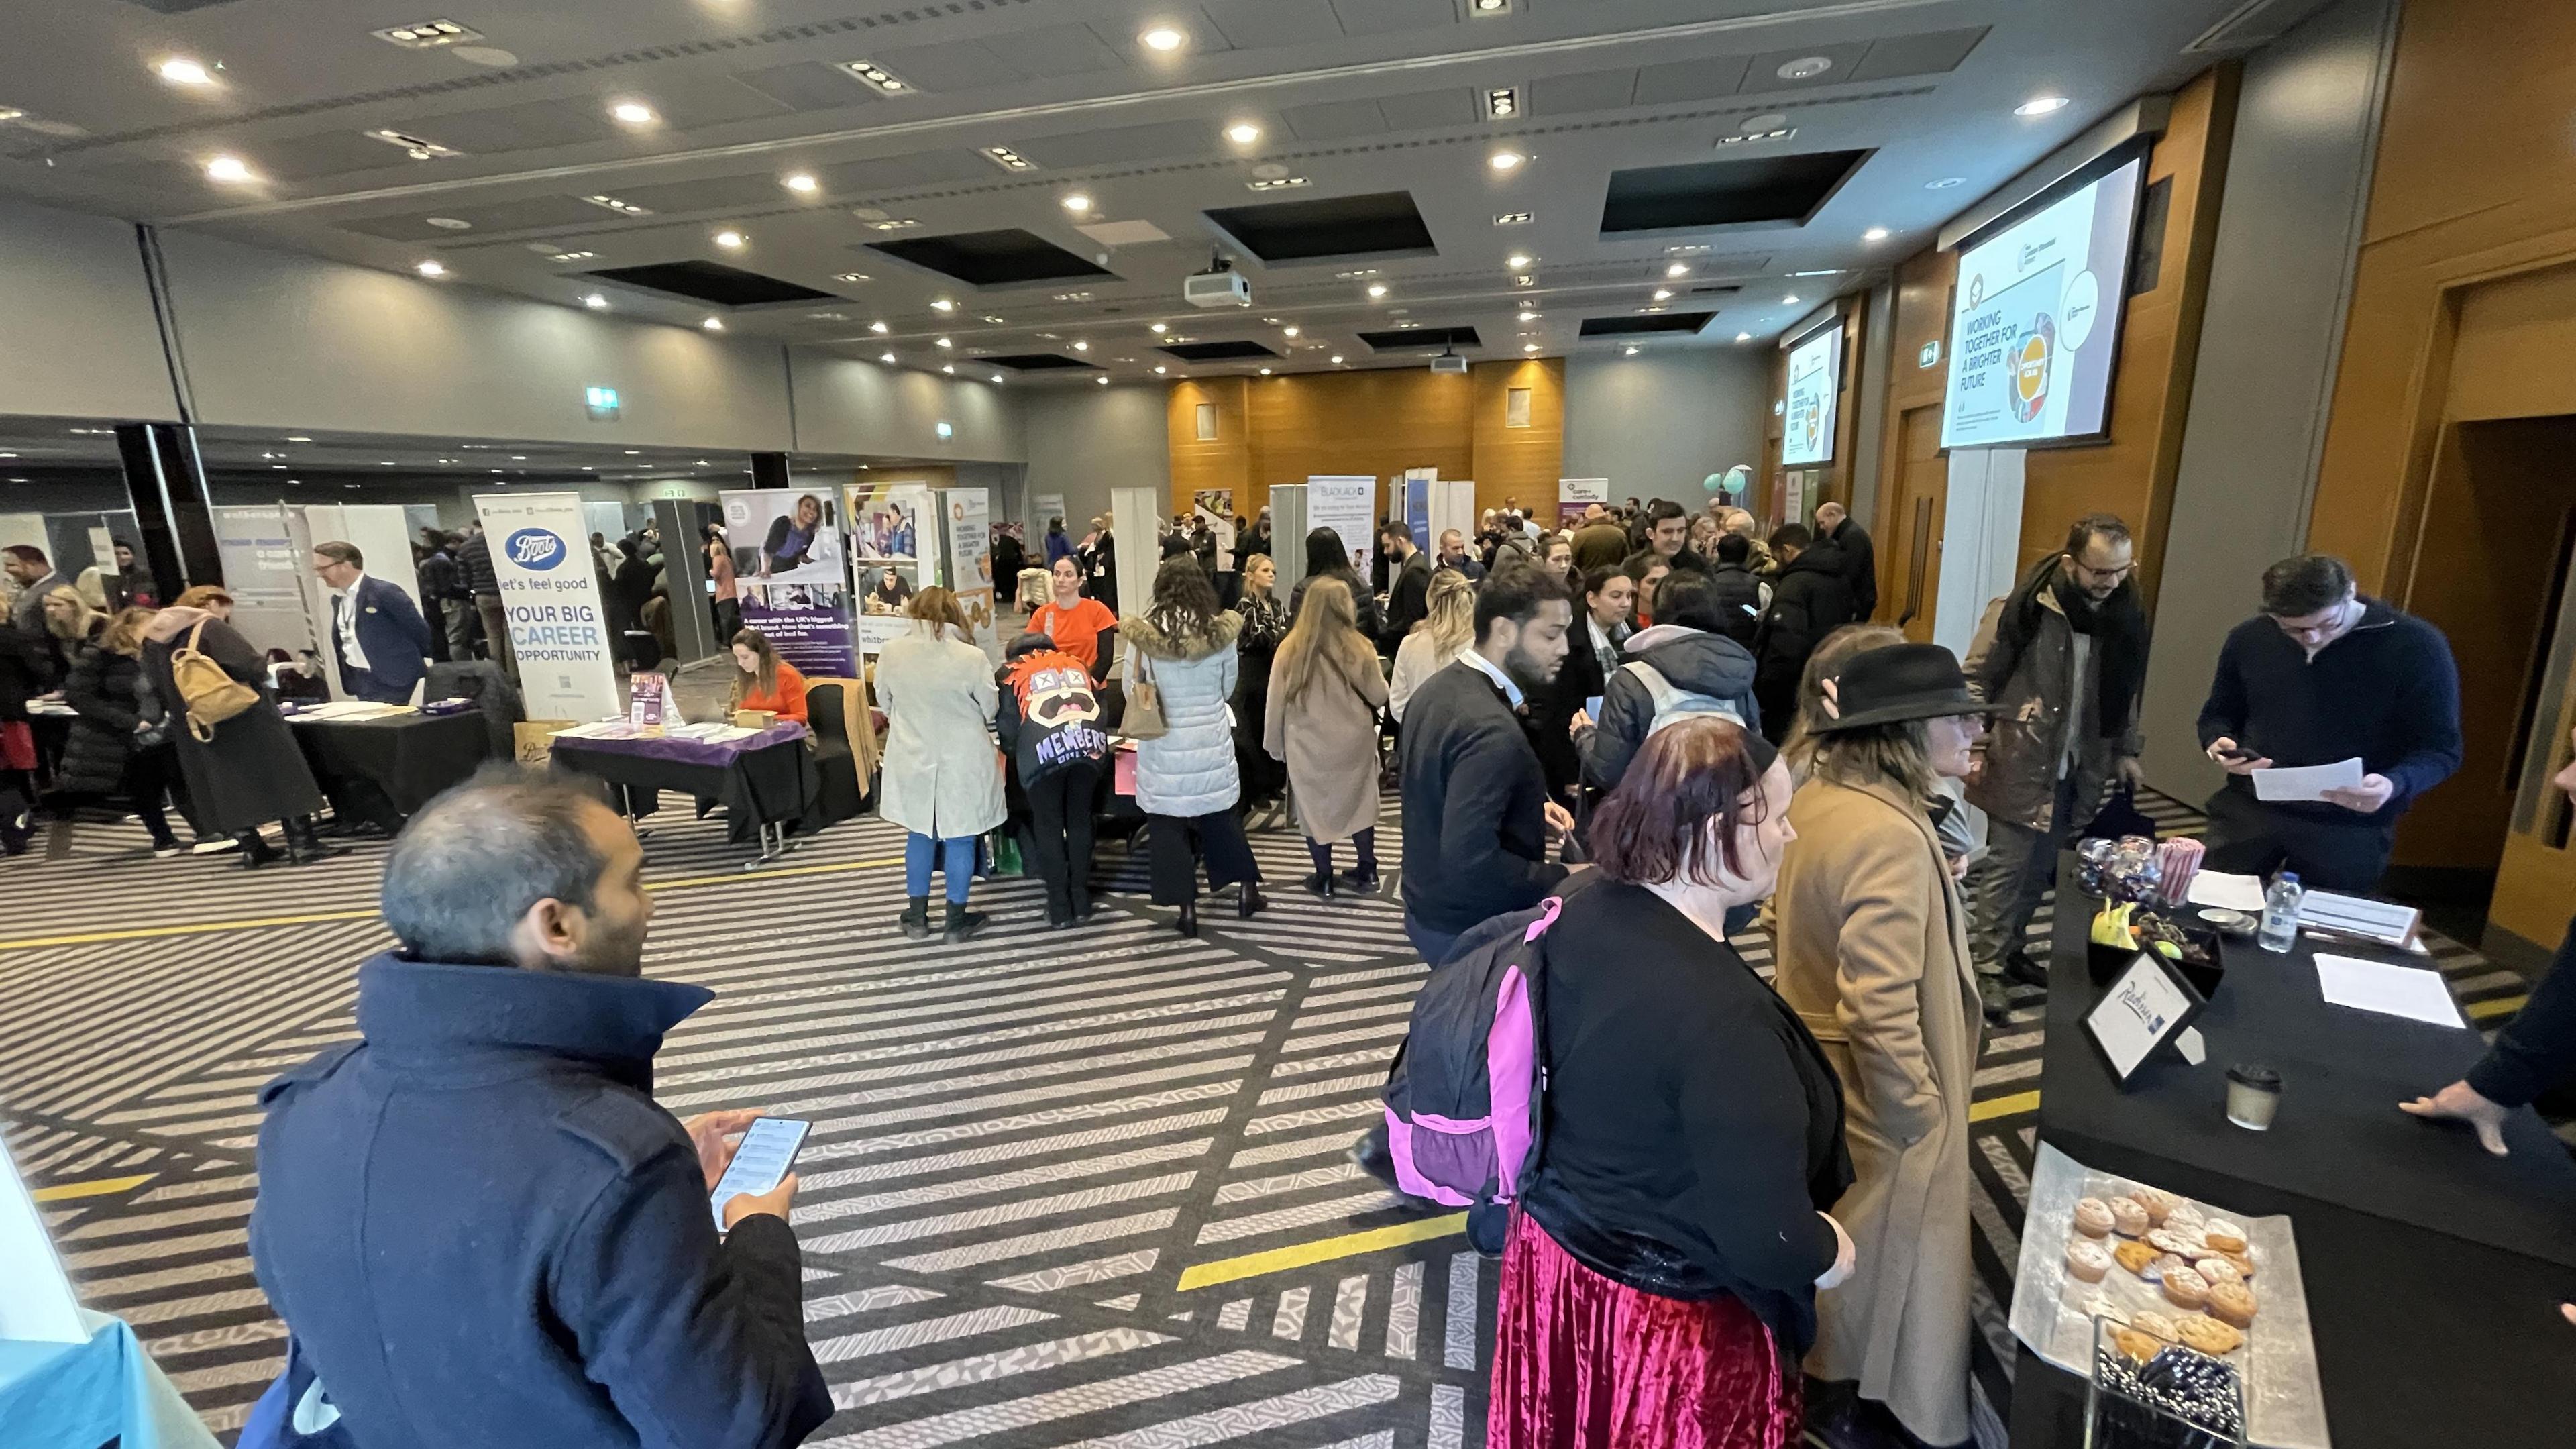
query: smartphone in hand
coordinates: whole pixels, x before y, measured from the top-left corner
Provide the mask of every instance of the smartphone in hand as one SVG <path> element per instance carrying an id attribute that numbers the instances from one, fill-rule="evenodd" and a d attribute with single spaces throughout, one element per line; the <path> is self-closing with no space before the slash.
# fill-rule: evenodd
<path id="1" fill-rule="evenodd" d="M 787 1176 L 812 1124 L 794 1119 L 763 1117 L 756 1119 L 745 1132 L 734 1156 L 711 1195 L 711 1206 L 719 1232 L 724 1229 L 724 1207 L 735 1195 L 761 1195 L 774 1189 Z"/>

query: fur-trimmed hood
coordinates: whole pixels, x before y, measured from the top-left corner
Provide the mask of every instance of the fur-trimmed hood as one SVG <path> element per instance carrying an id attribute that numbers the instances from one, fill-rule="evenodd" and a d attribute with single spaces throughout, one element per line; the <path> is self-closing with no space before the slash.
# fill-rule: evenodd
<path id="1" fill-rule="evenodd" d="M 1229 610 L 1216 616 L 1205 634 L 1177 637 L 1166 634 L 1142 614 L 1123 617 L 1118 626 L 1121 640 L 1140 649 L 1149 657 L 1187 662 L 1206 657 L 1232 647 L 1242 626 L 1242 618 Z"/>

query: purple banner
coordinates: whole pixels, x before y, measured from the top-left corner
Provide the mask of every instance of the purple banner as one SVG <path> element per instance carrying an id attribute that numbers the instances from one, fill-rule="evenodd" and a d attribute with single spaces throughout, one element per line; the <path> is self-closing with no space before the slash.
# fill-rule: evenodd
<path id="1" fill-rule="evenodd" d="M 763 633 L 784 660 L 808 677 L 858 678 L 846 591 L 833 589 L 834 601 L 828 604 L 790 602 L 778 596 L 805 593 L 801 587 L 744 585 L 739 593 L 743 626 Z"/>

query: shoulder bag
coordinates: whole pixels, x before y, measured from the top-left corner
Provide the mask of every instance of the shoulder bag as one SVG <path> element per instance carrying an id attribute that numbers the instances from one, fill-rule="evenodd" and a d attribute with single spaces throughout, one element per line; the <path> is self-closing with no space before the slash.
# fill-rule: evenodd
<path id="1" fill-rule="evenodd" d="M 174 684 L 180 696 L 189 731 L 199 742 L 211 742 L 216 725 L 242 714 L 261 698 L 256 689 L 232 677 L 221 665 L 200 651 L 199 640 L 208 621 L 200 620 L 191 631 L 185 643 L 173 649 L 170 662 Z"/>

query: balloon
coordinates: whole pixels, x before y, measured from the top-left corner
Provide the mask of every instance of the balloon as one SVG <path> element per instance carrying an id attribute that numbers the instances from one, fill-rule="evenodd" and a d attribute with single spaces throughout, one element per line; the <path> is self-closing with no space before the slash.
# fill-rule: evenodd
<path id="1" fill-rule="evenodd" d="M 1711 473 L 1703 481 L 1703 490 L 1709 492 L 1717 492 L 1721 490 L 1724 480 L 1723 474 Z"/>

